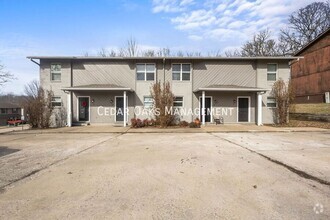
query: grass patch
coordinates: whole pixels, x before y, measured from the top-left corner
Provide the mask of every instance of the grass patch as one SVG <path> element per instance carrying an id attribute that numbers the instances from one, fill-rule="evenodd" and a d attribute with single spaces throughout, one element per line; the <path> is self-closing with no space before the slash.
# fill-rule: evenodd
<path id="1" fill-rule="evenodd" d="M 330 103 L 321 103 L 317 104 L 293 104 L 291 109 L 290 107 L 290 113 L 301 113 L 318 114 L 330 114 Z"/>
<path id="2" fill-rule="evenodd" d="M 273 125 L 271 126 L 278 127 L 315 127 L 319 128 L 330 129 L 330 124 L 329 122 L 311 121 L 292 120 L 291 120 L 290 120 L 288 124 L 280 125 Z"/>

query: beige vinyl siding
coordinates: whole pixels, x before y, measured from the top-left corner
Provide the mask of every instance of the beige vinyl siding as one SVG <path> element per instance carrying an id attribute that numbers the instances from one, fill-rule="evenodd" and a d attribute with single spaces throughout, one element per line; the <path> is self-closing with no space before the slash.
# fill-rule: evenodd
<path id="1" fill-rule="evenodd" d="M 92 84 L 114 84 L 134 89 L 135 85 L 135 76 L 136 78 L 135 69 L 135 63 L 130 62 L 110 61 L 93 61 L 95 62 L 88 61 L 83 62 L 74 63 L 73 68 L 73 86 L 85 85 Z"/>
<path id="2" fill-rule="evenodd" d="M 210 85 L 218 84 L 225 85 L 232 85 L 252 87 L 256 87 L 256 66 L 254 61 L 203 61 L 205 62 L 199 61 L 195 61 L 193 68 L 193 90 L 197 89 L 201 87 L 206 87 Z"/>

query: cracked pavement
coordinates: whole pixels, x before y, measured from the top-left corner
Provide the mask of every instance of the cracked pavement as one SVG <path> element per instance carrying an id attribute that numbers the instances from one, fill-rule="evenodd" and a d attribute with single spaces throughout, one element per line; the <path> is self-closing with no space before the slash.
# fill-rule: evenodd
<path id="1" fill-rule="evenodd" d="M 255 151 L 285 162 L 291 166 L 328 181 L 330 158 L 329 133 L 303 133 L 223 133 L 211 134 L 207 133 L 185 134 L 135 134 L 131 133 L 121 134 L 10 134 L 0 135 L 1 146 L 20 151 L 10 151 L 7 155 L 0 157 L 0 179 L 2 186 L 7 185 L 0 195 L 0 219 L 7 219 L 92 219 L 106 218 L 117 219 L 133 218 L 138 219 L 229 219 L 330 219 L 330 190 L 329 186 L 310 179 L 304 178 L 282 166 L 266 159 L 248 149 Z M 323 210 L 317 214 L 314 210 L 320 206 L 316 204 L 322 204 Z"/>

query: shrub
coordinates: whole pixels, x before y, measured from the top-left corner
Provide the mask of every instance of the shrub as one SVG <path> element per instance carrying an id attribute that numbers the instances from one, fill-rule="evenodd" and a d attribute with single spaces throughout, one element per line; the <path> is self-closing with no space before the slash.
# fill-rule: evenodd
<path id="1" fill-rule="evenodd" d="M 144 127 L 148 127 L 150 123 L 151 122 L 147 119 L 144 119 L 143 122 L 142 122 Z"/>
<path id="2" fill-rule="evenodd" d="M 189 124 L 189 128 L 199 128 L 199 126 L 194 122 L 190 122 Z"/>
<path id="3" fill-rule="evenodd" d="M 136 118 L 132 118 L 131 121 L 131 128 L 136 128 L 137 124 L 137 119 Z"/>
<path id="4" fill-rule="evenodd" d="M 154 107 L 158 112 L 159 110 L 159 114 L 155 114 L 156 122 L 158 124 L 162 127 L 166 127 L 172 125 L 175 119 L 174 115 L 167 113 L 166 110 L 169 110 L 172 106 L 173 108 L 174 95 L 171 90 L 170 83 L 168 82 L 161 84 L 161 82 L 157 82 L 153 84 L 151 91 L 151 95 L 154 101 Z"/>
<path id="5" fill-rule="evenodd" d="M 152 118 L 149 122 L 149 126 L 156 126 L 156 121 L 153 119 Z"/>
<path id="6" fill-rule="evenodd" d="M 188 127 L 189 125 L 190 124 L 186 121 L 180 121 L 179 126 L 182 127 Z"/>
<path id="7" fill-rule="evenodd" d="M 28 119 L 29 123 L 32 128 L 49 128 L 50 126 L 50 121 L 53 111 L 54 107 L 52 106 L 53 92 L 48 90 L 44 90 L 40 85 L 38 81 L 33 81 L 28 84 L 25 87 L 26 101 L 25 99 L 24 107 L 26 110 L 27 115 L 28 113 Z"/>
<path id="8" fill-rule="evenodd" d="M 289 115 L 289 109 L 294 100 L 294 96 L 295 96 L 291 81 L 287 83 L 285 83 L 283 79 L 280 78 L 280 79 L 275 82 L 272 88 L 271 94 L 272 94 L 276 101 L 277 109 L 276 107 L 277 122 L 280 124 L 284 124 L 288 123 Z"/>
<path id="9" fill-rule="evenodd" d="M 131 121 L 131 128 L 140 128 L 148 126 L 149 122 L 149 120 L 148 119 L 144 119 L 142 122 L 142 120 L 138 118 L 136 119 L 137 118 L 132 118 Z"/>

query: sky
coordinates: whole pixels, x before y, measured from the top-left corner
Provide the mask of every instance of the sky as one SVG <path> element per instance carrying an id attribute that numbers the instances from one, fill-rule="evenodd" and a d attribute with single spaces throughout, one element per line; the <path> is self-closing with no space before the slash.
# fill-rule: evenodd
<path id="1" fill-rule="evenodd" d="M 0 63 L 5 65 L 7 71 L 15 75 L 16 79 L 0 87 L 0 94 L 10 93 L 23 94 L 25 85 L 34 79 L 39 79 L 39 67 L 25 57 L 30 56 L 83 56 L 87 51 L 89 55 L 96 55 L 100 48 L 114 49 L 123 47 L 128 39 L 132 37 L 139 43 L 139 50 L 167 47 L 174 51 L 183 50 L 181 51 L 201 52 L 206 56 L 210 53 L 224 52 L 238 48 L 259 31 L 269 28 L 273 35 L 277 36 L 281 28 L 286 28 L 288 16 L 293 12 L 315 1 L 312 0 L 209 0 L 91 0 L 0 0 Z"/>

